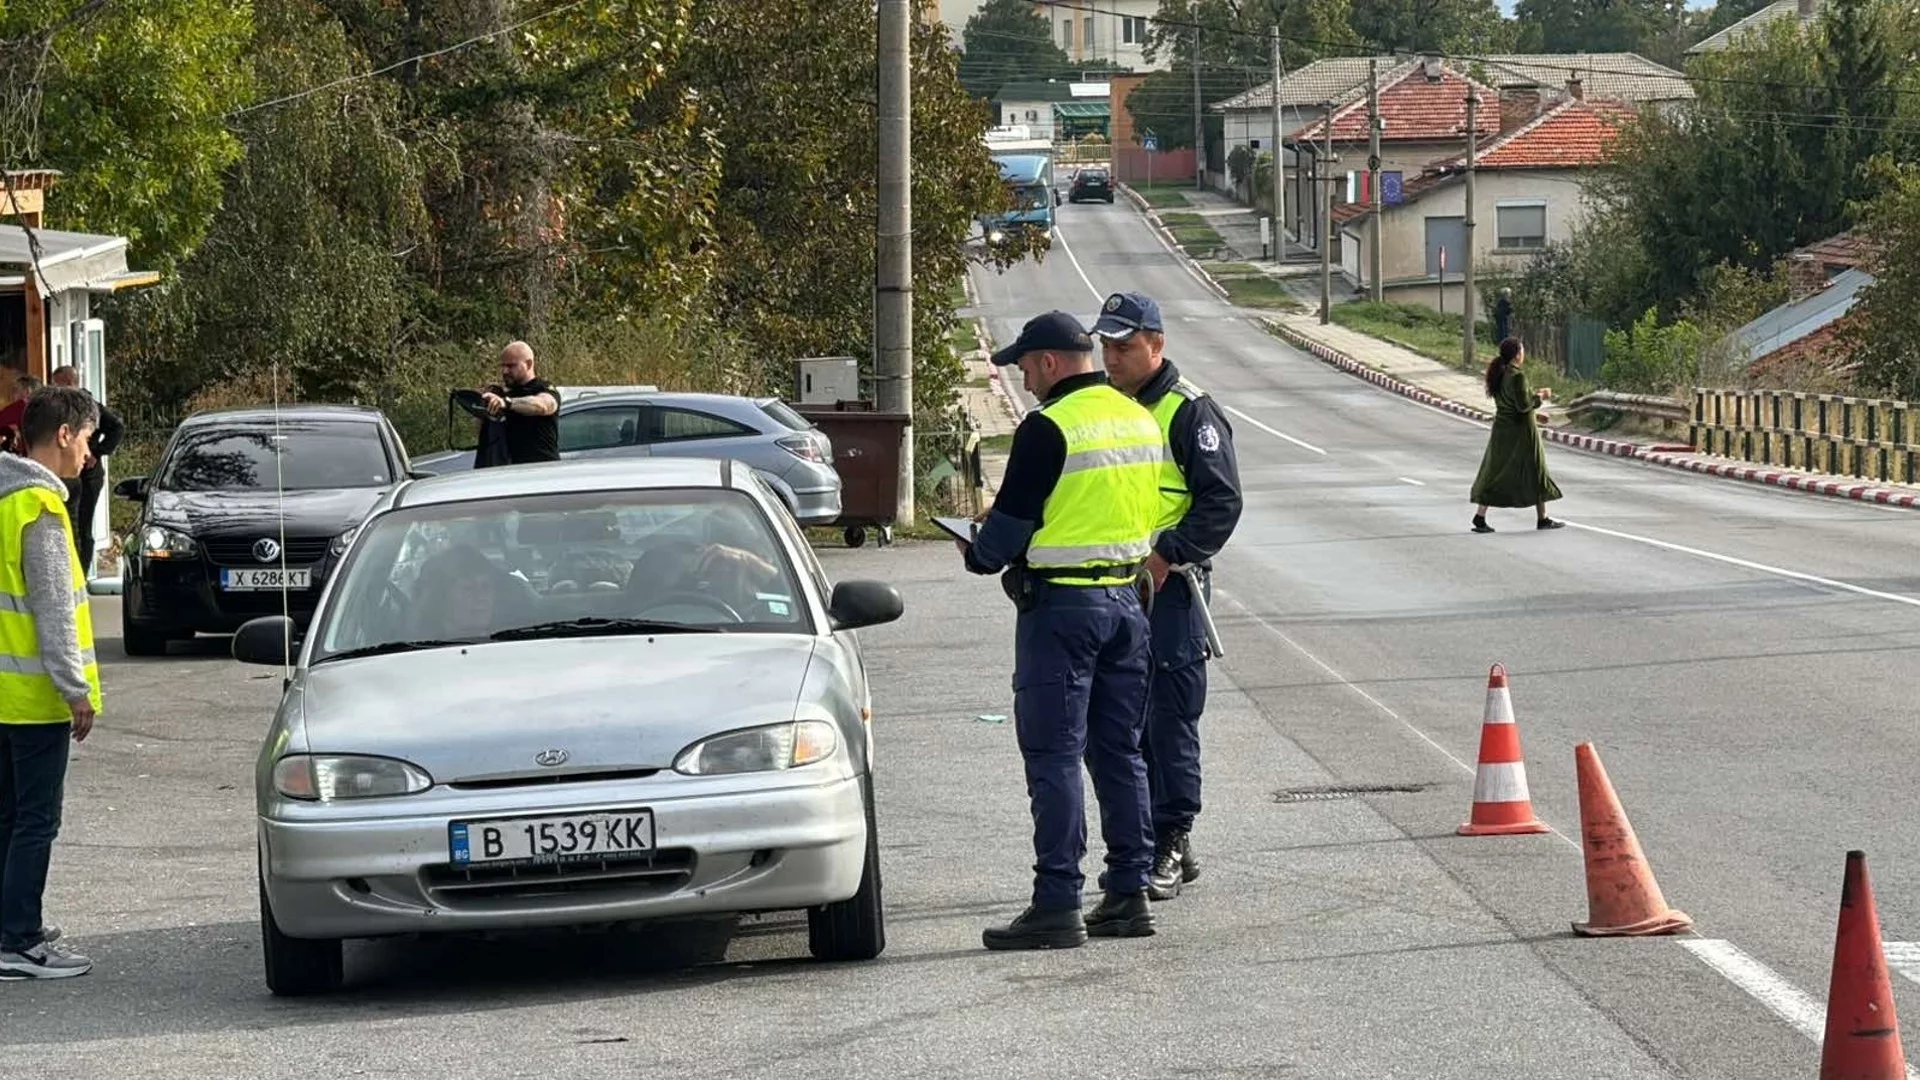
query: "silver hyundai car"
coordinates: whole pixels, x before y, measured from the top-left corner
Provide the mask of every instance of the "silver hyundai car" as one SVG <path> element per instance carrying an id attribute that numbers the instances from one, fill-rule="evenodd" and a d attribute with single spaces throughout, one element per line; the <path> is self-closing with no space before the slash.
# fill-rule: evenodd
<path id="1" fill-rule="evenodd" d="M 871 959 L 885 944 L 871 774 L 870 696 L 856 630 L 899 618 L 903 603 L 890 584 L 828 580 L 780 498 L 750 469 L 725 460 L 614 460 L 491 468 L 404 482 L 385 495 L 357 530 L 303 637 L 277 615 L 243 624 L 231 646 L 237 660 L 291 666 L 284 695 L 258 758 L 256 781 L 260 901 L 266 981 L 276 995 L 322 992 L 344 983 L 342 939 L 420 933 L 617 924 L 680 916 L 806 909 L 811 953 L 822 960 Z"/>

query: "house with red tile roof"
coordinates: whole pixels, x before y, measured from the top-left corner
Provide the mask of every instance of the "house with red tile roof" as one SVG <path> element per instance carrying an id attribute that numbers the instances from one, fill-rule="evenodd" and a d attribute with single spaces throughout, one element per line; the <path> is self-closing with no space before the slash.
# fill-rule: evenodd
<path id="1" fill-rule="evenodd" d="M 1477 278 L 1520 269 L 1526 260 L 1550 245 L 1568 240 L 1586 211 L 1584 184 L 1608 161 L 1612 145 L 1636 114 L 1626 104 L 1572 96 L 1528 121 L 1489 137 L 1476 148 L 1474 257 Z M 1381 229 L 1381 278 L 1386 298 L 1457 311 L 1462 300 L 1461 255 L 1465 240 L 1465 160 L 1463 151 L 1432 161 L 1401 183 L 1383 179 L 1383 208 L 1377 221 L 1368 202 L 1337 206 L 1332 216 L 1341 235 L 1340 256 L 1343 276 L 1355 289 L 1367 289 L 1374 269 L 1367 263 L 1372 230 Z"/>

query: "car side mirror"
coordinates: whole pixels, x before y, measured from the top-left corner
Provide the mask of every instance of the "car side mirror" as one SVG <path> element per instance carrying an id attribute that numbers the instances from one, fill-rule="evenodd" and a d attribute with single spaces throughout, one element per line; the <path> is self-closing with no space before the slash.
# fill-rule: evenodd
<path id="1" fill-rule="evenodd" d="M 1053 193 L 1054 197 L 1054 204 L 1056 207 L 1062 205 L 1062 197 L 1059 190 L 1055 189 Z"/>
<path id="2" fill-rule="evenodd" d="M 903 615 L 904 605 L 899 592 L 892 586 L 883 582 L 863 580 L 851 580 L 835 584 L 829 604 L 829 614 L 834 630 L 851 630 L 895 621 Z"/>
<path id="3" fill-rule="evenodd" d="M 123 479 L 116 483 L 111 491 L 114 496 L 136 502 L 144 502 L 148 494 L 149 478 L 145 476 L 135 476 Z"/>
<path id="4" fill-rule="evenodd" d="M 276 615 L 255 618 L 241 625 L 232 639 L 231 652 L 234 659 L 241 662 L 265 665 L 284 666 L 290 663 L 300 644 L 300 634 L 288 617 Z"/>

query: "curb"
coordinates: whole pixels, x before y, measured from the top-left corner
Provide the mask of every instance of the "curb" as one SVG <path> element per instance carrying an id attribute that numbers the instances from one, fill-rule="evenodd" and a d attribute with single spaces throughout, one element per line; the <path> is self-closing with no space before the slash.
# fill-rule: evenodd
<path id="1" fill-rule="evenodd" d="M 1608 456 L 1629 458 L 1673 469 L 1821 495 L 1909 509 L 1920 509 L 1920 494 L 1896 491 L 1856 482 L 1830 481 L 1745 464 L 1704 461 L 1667 452 L 1667 446 L 1653 447 L 1543 428 L 1543 438 L 1575 449 Z M 1314 341 L 1269 316 L 1260 320 L 1283 340 L 1331 366 L 1416 402 L 1484 423 L 1491 423 L 1494 415 L 1448 399 L 1381 373 L 1326 345 Z"/>
<path id="2" fill-rule="evenodd" d="M 989 380 L 991 388 L 1001 399 L 1017 423 L 1024 420 L 1027 411 L 1019 401 L 1017 396 L 1007 386 L 1002 374 L 1003 369 L 989 361 Z M 984 319 L 976 318 L 975 323 L 977 338 L 989 359 L 993 353 L 992 340 Z"/>
<path id="3" fill-rule="evenodd" d="M 1156 211 L 1130 185 L 1123 182 L 1119 186 L 1134 204 L 1137 211 L 1145 217 L 1161 241 L 1224 302 L 1232 303 L 1231 294 L 1176 242 Z"/>

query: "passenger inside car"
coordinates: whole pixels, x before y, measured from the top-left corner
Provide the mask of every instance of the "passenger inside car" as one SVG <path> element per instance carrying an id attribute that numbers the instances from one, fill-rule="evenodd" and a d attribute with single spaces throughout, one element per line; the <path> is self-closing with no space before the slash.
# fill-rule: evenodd
<path id="1" fill-rule="evenodd" d="M 410 636 L 416 639 L 459 640 L 485 637 L 499 629 L 521 625 L 537 617 L 534 592 L 523 579 L 503 571 L 475 547 L 459 543 L 435 554 L 424 564 L 410 598 Z"/>

